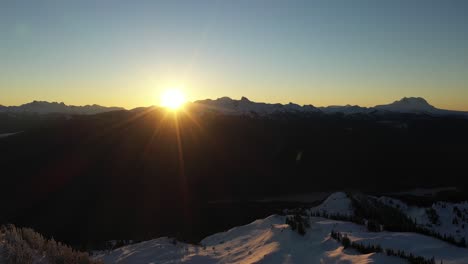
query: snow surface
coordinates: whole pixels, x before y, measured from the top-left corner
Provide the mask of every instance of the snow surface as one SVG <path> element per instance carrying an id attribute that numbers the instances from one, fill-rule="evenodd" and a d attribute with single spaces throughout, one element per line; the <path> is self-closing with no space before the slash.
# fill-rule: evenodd
<path id="1" fill-rule="evenodd" d="M 468 242 L 468 202 L 457 203 L 439 202 L 434 203 L 431 207 L 425 207 L 409 206 L 400 200 L 384 196 L 378 199 L 385 204 L 398 209 L 411 218 L 416 220 L 417 224 L 428 229 L 436 232 L 442 235 L 449 235 L 454 237 L 458 242 L 462 237 Z M 434 224 L 429 220 L 426 210 L 429 208 L 433 208 L 439 217 L 439 223 Z M 459 216 L 455 207 L 458 208 Z"/>
<path id="2" fill-rule="evenodd" d="M 161 238 L 119 248 L 107 254 L 102 253 L 96 257 L 107 263 L 250 263 L 391 263 L 408 263 L 403 260 L 395 257 L 389 257 L 383 254 L 360 254 L 351 249 L 344 250 L 341 244 L 330 238 L 330 230 L 346 233 L 351 240 L 365 244 L 378 244 L 385 248 L 401 250 L 428 258 L 434 257 L 438 263 L 441 259 L 446 263 L 468 263 L 468 250 L 464 248 L 459 248 L 431 237 L 413 233 L 383 232 L 375 233 L 366 231 L 366 227 L 343 221 L 338 221 L 317 217 L 311 217 L 311 226 L 304 237 L 286 226 L 284 216 L 273 215 L 265 219 L 257 220 L 250 224 L 232 229 L 228 231 L 210 236 L 201 241 L 201 245 L 191 245 L 178 242 L 173 245 L 173 240 L 166 238 Z"/>
<path id="3" fill-rule="evenodd" d="M 344 250 L 340 244 L 329 237 L 331 229 L 339 230 L 343 223 L 343 230 L 353 230 L 352 224 L 348 227 L 348 223 L 318 218 L 311 218 L 312 225 L 305 236 L 301 236 L 297 232 L 293 231 L 285 223 L 285 217 L 274 215 L 265 219 L 254 221 L 253 223 L 210 236 L 201 241 L 201 246 L 197 246 L 180 243 L 174 245 L 169 238 L 161 238 L 117 249 L 109 254 L 97 256 L 106 263 L 241 263 L 371 263 L 375 262 L 382 263 L 406 263 L 397 258 L 390 257 L 380 254 L 370 254 L 360 255 L 352 250 Z"/>
<path id="4" fill-rule="evenodd" d="M 343 215 L 350 216 L 354 214 L 351 200 L 348 197 L 345 192 L 337 192 L 330 195 L 323 203 L 316 207 L 310 209 L 311 212 L 314 213 L 318 212 L 323 214 L 336 215 Z"/>
<path id="5" fill-rule="evenodd" d="M 346 263 L 353 264 L 376 263 L 408 263 L 402 259 L 374 253 L 368 254 L 361 254 L 351 249 L 344 249 L 340 244 L 330 237 L 331 229 L 348 235 L 351 240 L 364 244 L 380 245 L 384 248 L 404 251 L 428 258 L 435 257 L 437 264 L 442 260 L 445 264 L 462 263 L 468 263 L 468 249 L 457 247 L 435 238 L 414 233 L 388 232 L 370 232 L 363 226 L 344 221 L 331 220 L 320 217 L 310 217 L 311 227 L 307 229 L 307 233 L 303 236 L 292 230 L 285 222 L 285 216 L 274 215 L 263 219 L 257 220 L 247 225 L 233 228 L 226 232 L 218 233 L 203 239 L 199 245 L 192 245 L 180 242 L 167 238 L 160 238 L 136 244 L 130 245 L 108 252 L 97 253 L 96 258 L 101 259 L 106 263 L 220 263 Z M 321 205 L 311 209 L 311 211 L 318 210 L 329 213 L 352 214 L 351 202 L 345 193 L 339 192 L 331 195 Z"/>

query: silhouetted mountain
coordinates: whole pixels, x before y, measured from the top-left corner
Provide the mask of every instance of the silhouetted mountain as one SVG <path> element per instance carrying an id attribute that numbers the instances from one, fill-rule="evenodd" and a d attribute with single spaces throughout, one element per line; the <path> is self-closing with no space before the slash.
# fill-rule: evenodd
<path id="1" fill-rule="evenodd" d="M 375 110 L 371 108 L 361 107 L 357 105 L 348 105 L 350 104 L 343 106 L 335 106 L 319 107 L 320 110 L 325 113 L 329 114 L 334 113 L 353 114 L 366 114 L 370 113 Z"/>
<path id="2" fill-rule="evenodd" d="M 84 115 L 95 114 L 112 111 L 120 110 L 124 110 L 124 108 L 118 107 L 104 107 L 96 104 L 92 105 L 78 106 L 69 105 L 65 105 L 63 102 L 59 103 L 55 102 L 37 101 L 33 101 L 33 102 L 21 105 L 22 106 L 10 106 L 8 107 L 0 106 L 0 112 L 21 113 L 26 113 L 49 114 L 53 113 L 56 114 L 73 114 Z"/>
<path id="3" fill-rule="evenodd" d="M 315 113 L 320 112 L 320 110 L 311 105 L 306 105 L 302 106 L 292 103 L 290 103 L 285 105 L 277 103 L 278 104 L 259 103 L 251 101 L 245 97 L 243 97 L 239 100 L 235 100 L 228 97 L 223 97 L 215 100 L 210 99 L 197 101 L 194 102 L 195 105 L 201 106 L 199 109 L 203 111 L 217 112 L 219 113 L 235 115 L 249 115 L 254 114 L 262 116 L 281 113 Z"/>
<path id="4" fill-rule="evenodd" d="M 395 112 L 404 113 L 427 113 L 436 114 L 440 112 L 440 110 L 429 104 L 424 98 L 418 97 L 405 97 L 388 105 L 378 105 L 374 107 L 375 109 Z"/>
<path id="5" fill-rule="evenodd" d="M 239 101 L 228 97 L 222 97 L 214 100 L 210 99 L 196 101 L 192 103 L 188 103 L 186 107 L 195 112 L 210 113 L 215 113 L 231 115 L 270 116 L 281 114 L 293 114 L 297 115 L 306 114 L 334 114 L 341 113 L 347 115 L 383 115 L 391 113 L 402 114 L 419 114 L 468 116 L 468 112 L 445 110 L 436 108 L 420 97 L 406 97 L 387 105 L 378 105 L 374 107 L 363 107 L 356 105 L 317 107 L 310 105 L 305 105 L 301 106 L 295 103 L 281 104 L 277 103 L 273 104 L 260 102 L 254 102 L 243 96 Z M 12 113 L 63 114 L 86 115 L 95 114 L 119 110 L 124 110 L 124 108 L 118 107 L 105 107 L 94 104 L 94 105 L 79 106 L 65 105 L 64 103 L 37 101 L 17 106 L 12 106 L 8 107 L 0 105 L 0 112 Z M 145 108 L 141 107 L 131 111 L 138 111 Z"/>
<path id="6" fill-rule="evenodd" d="M 425 99 L 418 97 L 403 98 L 388 105 L 378 105 L 374 107 L 363 107 L 356 105 L 333 106 L 321 107 L 315 107 L 311 105 L 306 105 L 302 106 L 292 103 L 284 105 L 279 103 L 273 104 L 258 102 L 253 102 L 243 96 L 239 101 L 228 97 L 223 97 L 215 100 L 210 99 L 195 101 L 193 104 L 198 111 L 205 112 L 210 112 L 233 115 L 266 116 L 280 114 L 315 114 L 319 113 L 330 114 L 335 114 L 340 113 L 346 115 L 372 115 L 401 114 L 416 114 L 447 115 L 462 115 L 468 117 L 468 112 L 455 111 L 438 109 L 428 103 Z"/>

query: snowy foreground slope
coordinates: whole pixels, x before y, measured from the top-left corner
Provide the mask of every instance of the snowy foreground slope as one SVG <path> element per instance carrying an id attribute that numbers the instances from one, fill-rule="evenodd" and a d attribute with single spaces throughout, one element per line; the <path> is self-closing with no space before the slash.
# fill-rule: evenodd
<path id="1" fill-rule="evenodd" d="M 179 242 L 166 238 L 161 238 L 123 247 L 110 252 L 97 254 L 96 258 L 102 260 L 106 263 L 248 263 L 408 263 L 405 259 L 391 257 L 381 253 L 361 254 L 352 249 L 344 249 L 340 243 L 330 237 L 330 232 L 334 230 L 346 235 L 353 241 L 365 244 L 380 245 L 385 249 L 403 250 L 409 253 L 427 258 L 434 257 L 438 264 L 442 259 L 444 263 L 468 263 L 468 249 L 457 247 L 435 238 L 413 233 L 385 232 L 370 232 L 363 226 L 348 222 L 327 219 L 320 217 L 310 217 L 310 226 L 304 236 L 299 235 L 296 231 L 292 231 L 290 226 L 285 224 L 286 216 L 273 215 L 265 219 L 257 220 L 250 224 L 234 228 L 228 231 L 210 236 L 201 241 L 201 245 L 191 245 Z M 342 192 L 331 195 L 321 206 L 311 209 L 330 212 L 339 211 L 346 213 L 351 213 L 351 202 Z"/>
<path id="2" fill-rule="evenodd" d="M 433 231 L 441 235 L 451 236 L 458 240 L 464 239 L 468 242 L 468 202 L 457 203 L 441 202 L 436 202 L 430 207 L 426 207 L 410 206 L 400 200 L 384 196 L 379 198 L 380 202 L 398 209 L 410 218 L 415 219 L 415 222 L 420 226 Z"/>
<path id="3" fill-rule="evenodd" d="M 374 254 L 360 255 L 350 250 L 344 250 L 340 244 L 329 237 L 330 230 L 350 231 L 359 236 L 358 231 L 364 228 L 345 222 L 329 220 L 322 218 L 311 218 L 312 224 L 306 235 L 302 236 L 290 229 L 285 223 L 285 217 L 274 215 L 265 219 L 256 221 L 245 226 L 233 228 L 227 232 L 213 235 L 204 239 L 201 246 L 195 246 L 182 243 L 173 244 L 170 239 L 162 238 L 124 247 L 116 250 L 107 255 L 98 257 L 106 263 L 242 263 L 407 263 L 395 257 L 388 257 L 382 254 Z"/>

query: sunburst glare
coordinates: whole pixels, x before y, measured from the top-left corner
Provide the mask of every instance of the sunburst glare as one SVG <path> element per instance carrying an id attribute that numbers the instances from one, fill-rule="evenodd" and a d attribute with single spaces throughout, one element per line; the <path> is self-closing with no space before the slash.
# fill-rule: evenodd
<path id="1" fill-rule="evenodd" d="M 162 93 L 161 98 L 161 105 L 172 110 L 177 110 L 179 109 L 185 104 L 186 100 L 185 94 L 179 89 L 171 88 L 173 89 L 168 89 Z"/>

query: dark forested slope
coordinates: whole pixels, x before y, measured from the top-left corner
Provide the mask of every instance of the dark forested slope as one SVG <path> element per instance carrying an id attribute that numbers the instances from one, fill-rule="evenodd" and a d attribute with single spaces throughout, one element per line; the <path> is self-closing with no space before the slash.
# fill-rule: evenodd
<path id="1" fill-rule="evenodd" d="M 468 170 L 468 121 L 464 119 L 418 115 L 351 116 L 315 114 L 303 115 L 286 114 L 263 117 L 232 116 L 192 112 L 174 114 L 157 108 L 150 108 L 131 111 L 119 111 L 89 116 L 76 116 L 70 119 L 56 118 L 36 123 L 20 134 L 0 140 L 1 190 L 0 221 L 33 227 L 46 234 L 53 235 L 68 242 L 98 241 L 117 238 L 140 239 L 163 235 L 179 235 L 183 237 L 200 237 L 199 230 L 206 221 L 224 221 L 220 219 L 209 219 L 202 213 L 208 201 L 223 200 L 246 200 L 257 197 L 340 189 L 357 189 L 363 191 L 392 191 L 412 187 L 435 186 L 466 186 L 466 181 L 460 172 Z"/>

